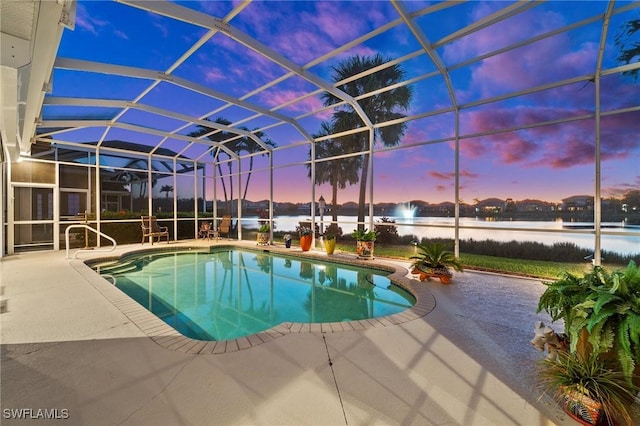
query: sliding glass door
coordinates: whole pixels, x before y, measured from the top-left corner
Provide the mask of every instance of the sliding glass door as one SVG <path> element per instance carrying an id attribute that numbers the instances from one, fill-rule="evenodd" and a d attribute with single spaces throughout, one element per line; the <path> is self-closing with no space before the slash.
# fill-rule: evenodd
<path id="1" fill-rule="evenodd" d="M 13 198 L 14 232 L 13 236 L 15 253 L 33 250 L 39 250 L 54 249 L 54 188 L 47 186 L 29 186 L 13 185 Z"/>

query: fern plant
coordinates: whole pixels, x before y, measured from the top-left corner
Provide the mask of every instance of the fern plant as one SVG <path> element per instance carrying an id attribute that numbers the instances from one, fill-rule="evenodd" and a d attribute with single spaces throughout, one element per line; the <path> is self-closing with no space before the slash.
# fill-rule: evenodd
<path id="1" fill-rule="evenodd" d="M 597 265 L 580 279 L 568 273 L 553 283 L 546 283 L 547 288 L 539 300 L 538 312 L 545 310 L 554 321 L 561 319 L 565 321 L 565 332 L 569 335 L 571 353 L 579 352 L 579 345 L 585 345 L 583 350 L 595 355 L 617 362 L 620 370 L 630 382 L 640 359 L 640 269 L 632 260 L 625 269 L 609 272 Z M 585 337 L 588 343 L 584 342 Z"/>

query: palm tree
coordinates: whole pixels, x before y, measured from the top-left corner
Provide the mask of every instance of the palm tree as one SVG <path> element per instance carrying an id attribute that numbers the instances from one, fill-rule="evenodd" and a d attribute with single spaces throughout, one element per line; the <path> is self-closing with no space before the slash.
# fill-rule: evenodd
<path id="1" fill-rule="evenodd" d="M 168 196 L 169 192 L 173 192 L 174 189 L 173 186 L 167 185 L 163 185 L 159 191 L 160 193 L 165 192 L 166 197 L 168 200 Z"/>
<path id="2" fill-rule="evenodd" d="M 358 182 L 358 171 L 360 167 L 360 157 L 351 157 L 349 158 L 337 159 L 315 163 L 315 184 L 320 185 L 324 183 L 330 183 L 332 188 L 332 197 L 331 201 L 332 209 L 332 221 L 337 223 L 337 194 L 338 188 L 343 189 L 348 185 L 352 185 Z M 315 143 L 315 154 L 318 159 L 330 158 L 345 153 L 345 150 L 341 143 L 335 140 L 329 139 Z M 318 138 L 332 134 L 333 130 L 330 123 L 326 122 L 321 122 L 321 128 L 318 133 L 311 136 L 314 138 Z M 307 163 L 308 177 L 311 178 L 311 164 Z M 309 149 L 309 158 L 311 158 L 311 149 Z"/>
<path id="3" fill-rule="evenodd" d="M 220 130 L 206 137 L 215 142 L 224 142 L 226 147 L 233 152 L 239 155 L 244 151 L 250 154 L 258 152 L 263 149 L 255 141 L 248 137 L 244 136 L 240 138 L 232 139 L 237 136 L 233 133 L 224 130 Z M 221 177 L 223 192 L 228 211 L 232 213 L 233 189 L 232 164 L 230 155 L 224 151 L 220 151 L 220 155 L 225 154 L 227 158 L 229 194 L 227 191 L 227 185 L 225 179 Z M 215 129 L 203 125 L 199 125 L 197 130 L 189 134 L 189 136 L 196 137 L 200 137 L 214 131 Z M 250 166 L 245 185 L 244 193 L 242 198 L 246 198 L 247 191 L 253 169 L 254 161 L 254 156 L 250 156 Z M 259 138 L 267 145 L 274 147 L 277 145 L 272 141 L 262 132 L 258 131 L 254 131 L 255 136 Z M 222 117 L 215 118 L 215 123 L 230 126 L 232 122 Z M 217 161 L 217 165 L 220 177 L 223 175 L 221 165 L 221 161 Z M 250 131 L 245 127 L 240 127 L 241 130 Z M 226 142 L 229 138 L 234 140 Z"/>
<path id="4" fill-rule="evenodd" d="M 197 138 L 209 134 L 207 138 L 214 142 L 222 142 L 234 136 L 232 133 L 222 130 L 221 130 L 209 135 L 216 129 L 201 125 L 198 125 L 198 130 L 189 133 L 189 136 Z M 227 191 L 225 179 L 222 178 L 223 174 L 220 159 L 217 163 L 218 170 L 221 180 L 224 198 L 228 209 L 231 211 L 229 203 L 229 195 Z M 213 122 L 227 126 L 231 124 L 229 120 L 219 117 Z M 220 155 L 224 154 L 227 157 L 229 170 L 231 171 L 231 156 L 224 151 L 220 151 Z M 233 179 L 229 176 L 231 197 L 233 196 Z M 234 152 L 235 144 L 231 142 L 224 144 Z"/>
<path id="5" fill-rule="evenodd" d="M 640 19 L 632 19 L 624 24 L 620 32 L 615 36 L 614 40 L 616 47 L 620 49 L 620 53 L 616 59 L 623 64 L 628 64 L 640 61 L 640 42 L 632 40 L 635 33 L 640 31 Z M 630 76 L 636 80 L 640 74 L 640 70 L 636 68 L 631 70 L 625 71 L 621 74 Z"/>
<path id="6" fill-rule="evenodd" d="M 405 71 L 397 64 L 387 67 L 377 72 L 343 84 L 338 83 L 350 77 L 382 65 L 390 60 L 378 54 L 372 57 L 368 57 L 357 55 L 340 62 L 337 66 L 333 67 L 332 80 L 338 84 L 337 88 L 355 98 L 377 90 L 382 89 L 400 82 L 404 79 Z M 360 99 L 357 101 L 373 124 L 381 123 L 405 117 L 401 112 L 408 110 L 412 97 L 412 88 L 408 86 L 402 86 Z M 346 146 L 350 146 L 352 152 L 363 152 L 359 167 L 361 171 L 358 216 L 358 222 L 364 222 L 365 212 L 365 198 L 368 175 L 369 153 L 369 132 L 360 132 L 352 135 L 336 138 Z M 333 129 L 337 132 L 363 127 L 364 123 L 350 104 L 343 104 L 335 108 L 333 118 Z M 376 128 L 373 135 L 374 143 L 380 141 L 386 146 L 394 146 L 399 144 L 407 128 L 406 122 L 392 125 Z M 331 93 L 324 93 L 322 96 L 325 106 L 330 106 L 342 101 Z M 362 229 L 364 225 L 359 224 L 357 228 Z"/>
<path id="7" fill-rule="evenodd" d="M 255 141 L 248 137 L 243 137 L 241 143 L 240 149 L 246 151 L 248 154 L 253 154 L 261 151 L 264 152 L 260 155 L 266 155 L 264 148 L 257 144 Z M 246 199 L 247 192 L 254 165 L 254 156 L 252 155 L 250 157 L 249 170 L 244 187 L 243 199 Z M 257 137 L 262 140 L 264 144 L 274 148 L 277 146 L 267 135 L 260 131 L 254 131 L 253 134 Z M 242 127 L 240 128 L 244 130 L 249 130 L 243 127 Z"/>

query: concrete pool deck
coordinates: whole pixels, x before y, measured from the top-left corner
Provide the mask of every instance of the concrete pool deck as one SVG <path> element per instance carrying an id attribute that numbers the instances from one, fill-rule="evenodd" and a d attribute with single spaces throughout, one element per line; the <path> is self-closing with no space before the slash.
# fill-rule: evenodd
<path id="1" fill-rule="evenodd" d="M 453 285 L 443 285 L 436 281 L 417 283 L 435 299 L 435 306 L 423 315 L 403 322 L 341 331 L 329 327 L 282 335 L 245 349 L 239 347 L 222 353 L 197 353 L 169 348 L 150 337 L 135 314 L 127 314 L 90 281 L 95 280 L 76 261 L 65 259 L 65 252 L 39 252 L 10 256 L 0 260 L 0 275 L 8 310 L 0 316 L 2 346 L 1 377 L 2 424 L 127 425 L 437 425 L 521 425 L 573 424 L 554 403 L 539 399 L 532 372 L 536 361 L 544 356 L 530 346 L 535 320 L 549 321 L 543 314 L 535 314 L 538 297 L 544 289 L 540 281 L 468 271 L 455 276 Z M 115 253 L 83 253 L 78 256 L 81 260 L 118 254 L 147 247 L 139 244 L 119 247 Z M 208 246 L 227 242 L 189 241 L 169 244 L 172 248 L 200 245 Z M 45 414 L 59 419 L 34 419 Z M 291 254 L 301 254 L 294 247 Z"/>

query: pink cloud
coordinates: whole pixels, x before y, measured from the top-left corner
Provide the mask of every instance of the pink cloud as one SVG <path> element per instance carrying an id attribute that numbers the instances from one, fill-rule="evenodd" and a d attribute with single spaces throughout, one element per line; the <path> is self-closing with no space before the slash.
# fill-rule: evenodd
<path id="1" fill-rule="evenodd" d="M 278 10 L 269 7 L 269 2 L 255 2 L 245 9 L 234 24 L 298 64 L 302 65 L 333 50 L 339 46 L 360 36 L 390 19 L 379 7 L 371 7 L 371 3 L 361 2 L 322 2 L 304 2 L 304 11 L 294 3 L 283 2 Z M 374 53 L 371 49 L 359 45 L 358 51 L 368 54 Z M 287 31 L 281 30 L 284 24 Z M 354 20 L 352 16 L 359 16 Z M 291 6 L 288 10 L 282 9 Z"/>
<path id="2" fill-rule="evenodd" d="M 485 98 L 496 94 L 525 89 L 548 82 L 550 78 L 557 80 L 590 72 L 594 69 L 597 52 L 597 46 L 591 43 L 585 44 L 576 52 L 570 51 L 567 35 L 559 35 L 551 38 L 539 41 L 533 44 L 486 59 L 473 69 L 471 86 L 479 88 Z M 550 68 L 554 70 L 553 74 L 549 73 Z"/>
<path id="3" fill-rule="evenodd" d="M 268 90 L 259 94 L 258 96 L 263 103 L 271 107 L 278 106 L 304 96 L 308 92 L 293 90 Z M 321 109 L 323 106 L 321 99 L 316 96 L 310 96 L 289 105 L 283 109 L 299 113 L 305 113 L 316 110 Z M 329 111 L 327 117 L 331 118 L 331 111 Z"/>
<path id="4" fill-rule="evenodd" d="M 500 151 L 503 162 L 507 164 L 523 162 L 527 160 L 531 155 L 537 151 L 537 145 L 533 142 L 522 139 L 511 139 L 501 145 Z"/>
<path id="5" fill-rule="evenodd" d="M 572 47 L 570 34 L 563 33 L 486 59 L 471 67 L 472 76 L 469 91 L 458 90 L 462 100 L 477 98 L 477 96 L 488 97 L 496 94 L 519 90 L 548 82 L 549 77 L 557 80 L 571 76 L 582 75 L 589 72 L 593 72 L 597 55 L 597 45 L 593 42 L 587 42 L 578 47 Z M 524 38 L 550 31 L 564 25 L 564 18 L 555 12 L 532 9 L 526 13 L 512 17 L 502 22 L 469 35 L 445 47 L 443 56 L 448 63 L 454 64 L 469 58 L 484 54 L 516 42 Z M 475 19 L 488 15 L 498 6 L 483 3 L 478 5 L 474 11 Z M 553 76 L 547 71 L 554 69 Z M 480 94 L 474 96 L 473 91 Z"/>
<path id="6" fill-rule="evenodd" d="M 425 141 L 429 139 L 429 134 L 427 130 L 423 127 L 419 127 L 412 122 L 408 124 L 407 130 L 403 139 L 401 143 L 404 144 L 413 144 Z"/>
<path id="7" fill-rule="evenodd" d="M 206 75 L 209 82 L 226 80 L 225 87 L 246 91 L 251 91 L 268 81 L 276 78 L 283 74 L 285 70 L 269 59 L 256 53 L 223 34 L 216 34 L 207 44 L 206 48 L 200 50 L 197 54 L 197 65 L 198 72 Z"/>
<path id="8" fill-rule="evenodd" d="M 400 163 L 400 167 L 404 169 L 408 169 L 412 168 L 416 166 L 432 166 L 437 163 L 433 158 L 429 156 L 419 155 L 415 155 L 411 149 L 410 152 L 402 152 L 407 150 L 401 150 L 400 152 L 404 158 Z"/>
<path id="9" fill-rule="evenodd" d="M 314 21 L 320 30 L 336 44 L 345 42 L 353 39 L 360 35 L 362 31 L 363 24 L 366 20 L 354 19 L 350 19 L 347 26 L 344 18 L 339 18 L 343 15 L 342 10 L 342 4 L 338 2 L 316 2 L 313 17 Z"/>
<path id="10" fill-rule="evenodd" d="M 563 17 L 555 12 L 538 9 L 533 9 L 524 14 L 519 14 L 462 38 L 446 46 L 444 52 L 444 58 L 449 62 L 454 63 L 498 49 L 532 36 L 560 27 L 565 24 Z M 478 2 L 471 15 L 471 21 L 475 22 L 482 19 L 504 7 L 500 2 Z"/>
<path id="11" fill-rule="evenodd" d="M 555 125 L 537 127 L 511 132 L 501 133 L 470 139 L 463 139 L 461 143 L 461 154 L 468 158 L 490 157 L 498 160 L 505 164 L 519 164 L 525 167 L 544 167 L 563 168 L 592 163 L 594 159 L 595 143 L 595 124 L 592 118 Z M 591 113 L 587 110 L 552 107 L 521 107 L 509 109 L 505 108 L 487 109 L 467 113 L 464 118 L 462 134 L 481 133 L 522 126 L 568 117 Z M 603 116 L 601 120 L 601 157 L 603 161 L 627 158 L 632 152 L 640 147 L 640 141 L 636 138 L 640 130 L 640 111 L 610 116 Z"/>
<path id="12" fill-rule="evenodd" d="M 614 184 L 603 189 L 603 193 L 609 196 L 619 198 L 627 192 L 631 190 L 637 190 L 640 186 L 640 175 L 637 175 L 631 182 L 627 183 L 622 183 Z"/>
<path id="13" fill-rule="evenodd" d="M 220 81 L 225 79 L 226 78 L 226 74 L 221 70 L 217 68 L 211 68 L 207 69 L 204 73 L 205 81 L 210 82 Z"/>
<path id="14" fill-rule="evenodd" d="M 436 171 L 429 171 L 429 176 L 439 180 L 448 180 L 452 179 L 455 175 L 456 174 L 450 173 L 444 173 Z"/>
<path id="15" fill-rule="evenodd" d="M 472 178 L 476 178 L 480 176 L 479 174 L 471 172 L 467 170 L 464 170 L 460 172 L 460 176 L 463 177 Z"/>
<path id="16" fill-rule="evenodd" d="M 455 179 L 455 172 L 447 172 L 445 173 L 431 170 L 428 174 L 432 177 L 439 180 L 445 180 L 449 181 Z M 474 179 L 480 176 L 479 174 L 471 172 L 467 170 L 461 170 L 460 173 L 460 177 L 465 178 Z"/>
<path id="17" fill-rule="evenodd" d="M 562 144 L 554 143 L 555 149 L 548 149 L 540 160 L 533 164 L 549 166 L 553 168 L 567 168 L 576 165 L 593 163 L 595 152 L 593 143 L 585 141 L 575 135 L 569 134 L 564 140 Z"/>

